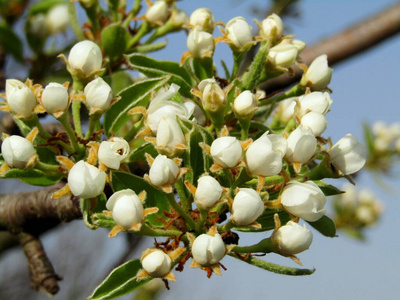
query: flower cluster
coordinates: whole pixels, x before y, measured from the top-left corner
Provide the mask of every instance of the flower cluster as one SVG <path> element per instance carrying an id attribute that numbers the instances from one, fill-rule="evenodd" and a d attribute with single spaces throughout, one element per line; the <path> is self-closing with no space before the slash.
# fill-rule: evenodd
<path id="1" fill-rule="evenodd" d="M 324 235 L 335 236 L 335 224 L 325 213 L 326 196 L 341 193 L 322 179 L 348 177 L 361 169 L 366 161 L 367 151 L 352 134 L 347 134 L 333 145 L 328 137 L 323 137 L 328 124 L 326 118 L 333 102 L 328 87 L 332 74 L 325 55 L 318 56 L 309 67 L 299 64 L 305 43 L 285 34 L 283 21 L 275 14 L 256 24 L 260 33 L 253 35 L 251 27 L 243 17 L 236 17 L 226 23 L 215 21 L 212 12 L 204 7 L 194 11 L 188 20 L 169 0 L 159 0 L 149 5 L 144 15 L 136 20 L 143 20 L 143 35 L 151 28 L 158 34 L 166 28 L 171 32 L 177 28 L 188 28 L 187 49 L 179 63 L 157 61 L 137 53 L 126 56 L 126 64 L 148 76 L 129 85 L 116 94 L 106 79 L 103 67 L 113 68 L 109 61 L 119 62 L 122 58 L 103 58 L 103 52 L 108 50 L 89 40 L 81 41 L 72 47 L 67 58 L 61 55 L 72 78 L 72 85 L 53 82 L 44 87 L 31 82 L 8 79 L 2 109 L 10 111 L 23 127 L 27 137 L 3 136 L 1 176 L 8 178 L 16 168 L 23 172 L 35 172 L 50 184 L 66 178 L 67 185 L 53 195 L 54 199 L 69 194 L 83 199 L 81 207 L 85 222 L 90 228 L 111 227 L 110 238 L 122 232 L 143 236 L 166 237 L 165 242 L 156 242 L 153 248 L 145 250 L 137 264 L 135 280 L 139 281 L 152 278 L 175 280 L 172 268 L 182 271 L 186 262 L 191 259 L 191 266 L 202 268 L 209 278 L 213 273 L 221 274 L 222 260 L 228 255 L 268 269 L 263 261 L 253 257 L 254 253 L 275 253 L 300 262 L 296 255 L 308 249 L 314 236 L 304 223 L 308 223 Z M 292 71 L 293 64 L 303 66 L 304 73 L 299 83 L 287 91 L 267 96 L 258 90 L 264 81 Z M 228 43 L 234 60 L 232 71 L 226 70 L 226 79 L 215 72 L 213 57 L 218 42 Z M 61 123 L 66 131 L 52 136 L 44 130 L 37 117 L 37 113 L 48 113 Z M 371 224 L 373 205 L 365 201 L 354 213 L 362 224 Z M 239 245 L 239 233 L 260 232 L 260 242 L 250 246 Z M 255 46 L 259 47 L 250 68 L 242 71 L 240 67 L 245 53 Z M 213 38 L 215 26 L 220 28 L 222 36 Z M 82 110 L 87 112 L 88 120 L 84 127 Z M 281 273 L 291 273 L 282 266 Z"/>

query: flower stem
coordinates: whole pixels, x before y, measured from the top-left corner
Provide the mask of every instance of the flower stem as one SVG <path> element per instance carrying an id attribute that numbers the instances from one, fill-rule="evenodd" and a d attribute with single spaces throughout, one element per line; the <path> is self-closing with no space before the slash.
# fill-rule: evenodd
<path id="1" fill-rule="evenodd" d="M 258 243 L 250 246 L 242 246 L 244 247 L 237 246 L 234 248 L 233 248 L 232 252 L 245 253 L 269 253 L 273 252 L 273 250 L 272 243 L 270 238 L 267 238 L 262 240 Z"/>
<path id="2" fill-rule="evenodd" d="M 147 224 L 143 224 L 139 232 L 135 233 L 138 235 L 149 236 L 160 236 L 167 237 L 174 236 L 178 236 L 182 234 L 182 232 L 178 230 L 166 230 L 149 227 Z"/>
<path id="3" fill-rule="evenodd" d="M 188 227 L 189 227 L 192 229 L 196 228 L 195 227 L 195 223 L 194 221 L 183 209 L 176 201 L 175 198 L 174 193 L 170 193 L 166 195 L 169 203 L 178 213 L 187 223 Z"/>
<path id="4" fill-rule="evenodd" d="M 35 164 L 35 168 L 36 168 L 43 171 L 54 172 L 59 172 L 59 165 L 55 165 L 44 163 L 39 161 Z"/>
<path id="5" fill-rule="evenodd" d="M 89 118 L 89 127 L 85 137 L 85 139 L 89 139 L 92 136 L 95 129 L 96 125 L 100 119 L 100 118 L 102 114 L 100 113 L 93 113 L 95 114 L 91 114 Z"/>
<path id="6" fill-rule="evenodd" d="M 243 89 L 246 90 L 253 90 L 257 83 L 262 70 L 265 64 L 265 61 L 269 51 L 270 46 L 268 42 L 264 42 L 266 43 L 262 43 L 252 63 L 249 68 L 249 71 L 244 74 L 242 82 L 243 82 Z"/>
<path id="7" fill-rule="evenodd" d="M 175 185 L 182 207 L 185 211 L 189 211 L 191 208 L 191 200 L 190 202 L 187 196 L 186 198 L 185 188 L 182 180 L 178 180 Z"/>
<path id="8" fill-rule="evenodd" d="M 128 49 L 132 47 L 139 42 L 139 41 L 143 36 L 149 32 L 149 26 L 147 21 L 144 21 L 139 27 L 137 33 L 136 31 L 135 37 L 134 35 L 130 41 L 129 39 L 128 45 Z"/>
<path id="9" fill-rule="evenodd" d="M 235 226 L 235 225 L 230 219 L 228 222 L 223 225 L 219 226 L 218 227 L 218 232 L 225 232 L 229 230 Z"/>
<path id="10" fill-rule="evenodd" d="M 282 93 L 274 97 L 269 98 L 263 101 L 259 101 L 259 106 L 266 106 L 268 105 L 277 103 L 288 98 L 293 97 L 299 96 L 304 94 L 306 89 L 298 84 L 294 86 L 293 86 L 289 91 Z"/>
<path id="11" fill-rule="evenodd" d="M 83 138 L 82 130 L 81 125 L 80 108 L 81 110 L 81 102 L 80 102 L 76 100 L 72 102 L 72 110 L 73 120 L 75 131 L 78 137 Z M 83 90 L 83 84 L 79 79 L 75 78 L 73 78 L 73 89 L 77 94 L 78 92 Z"/>
<path id="12" fill-rule="evenodd" d="M 244 52 L 235 52 L 234 50 L 233 55 L 234 62 L 232 72 L 230 78 L 231 81 L 233 81 L 236 77 L 238 73 L 242 60 L 243 62 L 244 56 Z"/>
<path id="13" fill-rule="evenodd" d="M 80 147 L 79 147 L 75 133 L 70 124 L 68 118 L 68 111 L 65 112 L 65 113 L 60 116 L 57 120 L 61 123 L 64 128 L 75 151 L 76 152 L 80 152 Z"/>

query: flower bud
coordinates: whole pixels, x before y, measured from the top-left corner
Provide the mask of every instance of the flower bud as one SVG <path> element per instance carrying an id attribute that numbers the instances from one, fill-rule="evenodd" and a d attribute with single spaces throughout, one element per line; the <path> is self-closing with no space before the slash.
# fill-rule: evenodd
<path id="1" fill-rule="evenodd" d="M 347 134 L 336 143 L 329 151 L 330 162 L 334 167 L 340 171 L 345 175 L 353 174 L 361 169 L 364 165 L 366 161 L 367 157 L 367 151 L 364 145 L 361 144 L 356 137 L 351 134 Z"/>
<path id="2" fill-rule="evenodd" d="M 250 145 L 246 152 L 246 161 L 248 168 L 249 172 L 253 175 L 260 176 L 270 176 L 277 175 L 282 169 L 282 159 L 286 153 L 287 147 L 287 141 L 283 136 L 275 134 L 267 135 L 269 134 L 264 134 Z"/>
<path id="3" fill-rule="evenodd" d="M 159 154 L 154 160 L 150 168 L 149 173 L 149 177 L 150 181 L 154 186 L 161 187 L 165 185 L 170 185 L 174 184 L 177 178 L 179 173 L 179 167 L 175 164 L 173 160 L 169 159 L 164 155 Z"/>
<path id="4" fill-rule="evenodd" d="M 70 22 L 68 9 L 68 5 L 66 4 L 60 4 L 52 7 L 47 13 L 46 17 L 46 21 L 48 28 L 48 29 L 52 34 L 56 34 L 60 32 L 64 32 L 69 26 Z"/>
<path id="5" fill-rule="evenodd" d="M 20 81 L 13 79 L 6 79 L 6 95 L 7 101 L 9 105 L 14 113 L 19 115 L 24 118 L 27 119 L 31 118 L 34 114 L 34 109 L 37 103 L 35 96 L 30 88 Z"/>
<path id="6" fill-rule="evenodd" d="M 257 109 L 257 101 L 255 96 L 251 91 L 247 90 L 245 91 L 244 91 L 235 98 L 233 106 L 234 111 L 237 118 L 244 119 L 251 119 L 254 113 Z"/>
<path id="7" fill-rule="evenodd" d="M 173 27 L 177 29 L 178 30 L 182 28 L 182 26 L 188 23 L 188 18 L 187 14 L 183 11 L 182 10 L 174 9 L 172 12 L 171 16 L 168 21 L 169 22 L 173 25 Z"/>
<path id="8" fill-rule="evenodd" d="M 231 168 L 235 167 L 238 163 L 242 155 L 242 148 L 238 140 L 234 137 L 226 136 L 215 139 L 211 145 L 210 153 L 214 161 L 214 162 L 218 164 L 224 168 Z"/>
<path id="9" fill-rule="evenodd" d="M 142 253 L 141 262 L 143 268 L 151 277 L 156 278 L 161 278 L 167 275 L 171 270 L 172 266 L 172 262 L 170 257 L 161 250 L 152 248 L 154 249 L 148 249 Z"/>
<path id="10" fill-rule="evenodd" d="M 22 169 L 27 168 L 28 163 L 33 157 L 37 153 L 34 147 L 30 141 L 20 136 L 13 135 L 4 139 L 2 143 L 1 148 L 2 155 L 6 163 L 11 167 Z"/>
<path id="11" fill-rule="evenodd" d="M 194 196 L 194 201 L 197 207 L 204 210 L 208 210 L 214 206 L 221 197 L 222 193 L 222 188 L 218 181 L 214 177 L 208 176 L 204 176 L 200 178 L 199 177 L 196 192 Z"/>
<path id="12" fill-rule="evenodd" d="M 284 25 L 281 18 L 277 15 L 276 14 L 272 14 L 262 21 L 260 31 L 261 36 L 265 38 L 273 40 L 277 40 L 281 38 L 283 35 L 284 29 Z"/>
<path id="13" fill-rule="evenodd" d="M 49 33 L 49 29 L 46 23 L 46 16 L 44 13 L 41 13 L 30 16 L 28 20 L 28 24 L 27 31 L 36 37 L 41 38 L 45 38 L 48 34 Z"/>
<path id="14" fill-rule="evenodd" d="M 85 198 L 91 198 L 95 197 L 99 195 L 103 192 L 105 184 L 106 178 L 106 173 L 101 171 L 96 167 L 85 162 L 81 160 L 73 166 L 69 172 L 68 177 L 68 185 L 73 195 L 78 197 Z"/>
<path id="15" fill-rule="evenodd" d="M 137 224 L 141 224 L 143 219 L 143 207 L 142 203 L 137 195 L 133 190 L 129 189 L 126 189 L 115 192 L 108 200 L 106 206 L 108 210 L 112 211 L 112 216 L 117 225 L 121 226 L 123 229 L 127 230 L 131 229 L 133 225 Z"/>
<path id="16" fill-rule="evenodd" d="M 214 19 L 212 11 L 206 8 L 200 8 L 198 9 L 197 9 L 192 13 L 190 17 L 189 24 L 194 27 L 199 27 L 201 31 L 207 32 L 211 34 L 213 32 L 214 28 Z"/>
<path id="17" fill-rule="evenodd" d="M 279 68 L 288 68 L 292 66 L 296 59 L 298 54 L 298 50 L 296 46 L 289 44 L 279 44 L 276 46 L 271 48 L 269 52 L 268 53 L 267 59 L 274 67 Z"/>
<path id="18" fill-rule="evenodd" d="M 84 93 L 86 98 L 86 103 L 91 112 L 92 113 L 96 112 L 98 113 L 102 113 L 108 110 L 111 105 L 111 102 L 113 98 L 111 87 L 100 77 L 98 77 L 87 84 L 84 89 Z"/>
<path id="19" fill-rule="evenodd" d="M 324 194 L 320 188 L 312 181 L 307 181 L 303 183 L 296 181 L 290 181 L 284 188 L 281 195 L 281 203 L 285 209 L 290 213 L 307 221 L 314 222 L 318 220 L 325 214 L 326 210 L 324 206 L 326 202 L 326 198 Z"/>
<path id="20" fill-rule="evenodd" d="M 229 46 L 234 50 L 239 52 L 243 52 L 248 51 L 251 46 L 253 45 L 252 28 L 246 21 L 246 19 L 242 17 L 235 17 L 228 22 L 225 27 L 225 31 L 229 40 Z"/>
<path id="21" fill-rule="evenodd" d="M 312 243 L 313 237 L 312 232 L 306 228 L 306 225 L 302 226 L 290 220 L 287 224 L 279 228 L 272 236 L 272 243 L 277 252 L 284 255 L 292 255 L 300 253 L 308 249 Z"/>
<path id="22" fill-rule="evenodd" d="M 300 85 L 310 87 L 314 90 L 321 90 L 327 88 L 327 87 L 331 80 L 333 69 L 328 67 L 327 55 L 323 54 L 316 58 L 311 64 L 308 69 L 303 75 L 300 82 Z"/>
<path id="23" fill-rule="evenodd" d="M 331 106 L 333 101 L 330 96 L 327 92 L 321 93 L 323 92 L 313 92 L 309 94 L 299 98 L 300 106 L 300 117 L 304 116 L 304 115 L 310 111 L 316 112 L 325 115 L 327 114 Z"/>
<path id="24" fill-rule="evenodd" d="M 319 136 L 326 130 L 328 122 L 326 120 L 324 115 L 317 112 L 311 111 L 310 111 L 301 118 L 301 124 L 302 124 L 310 128 L 313 132 L 315 137 Z"/>
<path id="25" fill-rule="evenodd" d="M 298 54 L 299 54 L 305 49 L 306 45 L 306 43 L 300 40 L 294 39 L 295 40 L 291 40 L 291 44 L 295 46 L 298 50 Z"/>
<path id="26" fill-rule="evenodd" d="M 47 113 L 52 114 L 64 112 L 67 110 L 69 103 L 69 97 L 67 88 L 61 84 L 57 83 L 49 83 L 45 88 L 41 96 L 41 103 L 45 109 Z"/>
<path id="27" fill-rule="evenodd" d="M 167 19 L 169 15 L 169 8 L 167 3 L 163 0 L 157 0 L 153 5 L 148 8 L 145 14 L 145 19 L 151 24 L 156 25 L 160 25 L 164 24 Z"/>
<path id="28" fill-rule="evenodd" d="M 202 234 L 197 237 L 194 241 L 192 245 L 192 253 L 193 259 L 197 262 L 202 266 L 209 266 L 217 263 L 225 256 L 226 250 L 225 245 L 221 237 L 217 232 L 214 236 L 207 234 Z"/>
<path id="29" fill-rule="evenodd" d="M 199 89 L 202 93 L 202 103 L 204 110 L 213 114 L 217 113 L 222 115 L 225 109 L 227 101 L 225 94 L 214 78 L 206 79 L 201 81 L 198 86 Z"/>
<path id="30" fill-rule="evenodd" d="M 86 77 L 90 76 L 93 73 L 101 69 L 102 61 L 102 53 L 98 45 L 91 41 L 86 40 L 76 43 L 71 49 L 68 58 L 68 62 L 72 72 L 78 72 L 81 76 Z"/>
<path id="31" fill-rule="evenodd" d="M 245 226 L 249 225 L 255 221 L 262 214 L 264 210 L 264 203 L 261 198 L 259 194 L 254 190 L 249 188 L 241 188 L 234 198 L 232 209 L 232 218 L 238 226 Z"/>
<path id="32" fill-rule="evenodd" d="M 317 141 L 311 128 L 300 124 L 289 136 L 287 140 L 288 146 L 287 151 L 285 157 L 289 162 L 293 163 L 299 163 L 304 164 L 308 162 L 314 154 L 317 146 Z"/>
<path id="33" fill-rule="evenodd" d="M 184 144 L 185 142 L 183 133 L 176 119 L 176 118 L 167 115 L 160 120 L 158 127 L 156 139 L 156 143 L 157 147 L 160 152 L 169 156 L 176 152 L 176 146 L 180 144 Z"/>
<path id="34" fill-rule="evenodd" d="M 118 137 L 114 137 L 106 141 L 101 142 L 98 152 L 98 156 L 99 162 L 103 164 L 109 168 L 118 170 L 122 161 L 129 155 L 130 148 L 128 143 L 125 139 Z"/>
<path id="35" fill-rule="evenodd" d="M 201 31 L 199 27 L 195 27 L 188 36 L 187 41 L 187 46 L 189 50 L 196 59 L 202 59 L 208 57 L 212 57 L 214 52 L 215 47 L 215 43 L 213 38 L 211 34 L 205 31 Z"/>

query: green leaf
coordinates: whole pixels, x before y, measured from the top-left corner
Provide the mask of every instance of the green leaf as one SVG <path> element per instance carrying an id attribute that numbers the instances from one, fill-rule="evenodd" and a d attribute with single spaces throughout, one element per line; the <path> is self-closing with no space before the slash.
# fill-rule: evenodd
<path id="1" fill-rule="evenodd" d="M 371 128 L 368 123 L 363 123 L 364 137 L 366 146 L 368 150 L 368 153 L 373 153 L 374 151 L 374 141 L 373 134 L 371 130 Z"/>
<path id="2" fill-rule="evenodd" d="M 113 61 L 119 58 L 124 54 L 127 47 L 129 38 L 129 34 L 126 29 L 119 24 L 113 24 L 109 25 L 102 30 L 101 35 L 101 39 L 103 48 L 106 54 L 110 57 L 111 61 Z"/>
<path id="3" fill-rule="evenodd" d="M 166 83 L 167 79 L 164 77 L 159 77 L 141 81 L 134 84 L 121 91 L 118 95 L 122 98 L 111 106 L 104 116 L 104 127 L 107 137 L 117 133 L 126 122 L 130 120 L 132 116 L 128 114 L 129 110 L 135 107 L 144 106 L 142 107 L 147 107 L 150 100 L 151 92 L 157 90 Z"/>
<path id="4" fill-rule="evenodd" d="M 153 278 L 146 279 L 139 281 L 137 280 L 136 275 L 137 273 L 142 267 L 139 259 L 135 259 L 127 262 L 119 266 L 112 271 L 108 276 L 94 291 L 86 300 L 100 300 L 113 299 L 121 296 L 131 292 L 148 282 Z"/>
<path id="5" fill-rule="evenodd" d="M 59 165 L 56 159 L 56 154 L 50 149 L 52 148 L 44 147 L 36 147 L 36 151 L 39 157 L 39 160 L 44 163 L 48 164 Z"/>
<path id="6" fill-rule="evenodd" d="M 141 161 L 145 161 L 146 160 L 145 155 L 147 153 L 151 155 L 152 157 L 156 157 L 158 154 L 158 153 L 153 144 L 148 142 L 146 142 L 134 150 L 133 150 L 129 158 L 129 162 Z"/>
<path id="7" fill-rule="evenodd" d="M 13 32 L 12 28 L 8 27 L 7 24 L 3 23 L 4 24 L 0 24 L 0 46 L 4 47 L 6 51 L 13 55 L 14 58 L 19 61 L 22 61 L 23 57 L 23 45 L 19 37 Z"/>
<path id="8" fill-rule="evenodd" d="M 65 0 L 41 0 L 30 6 L 28 11 L 28 15 L 33 15 L 41 13 L 45 13 L 53 7 L 59 4 L 64 4 L 69 3 Z"/>
<path id="9" fill-rule="evenodd" d="M 23 170 L 19 169 L 12 169 L 0 176 L 0 179 L 17 179 L 23 182 L 31 185 L 40 186 L 48 186 L 53 185 L 61 180 L 63 176 L 59 174 L 52 174 L 50 175 L 46 174 L 40 170 L 34 169 Z"/>
<path id="10" fill-rule="evenodd" d="M 311 226 L 325 236 L 330 237 L 336 237 L 336 226 L 333 220 L 328 217 L 325 214 L 323 217 L 318 220 L 314 222 L 311 222 L 307 221 Z"/>
<path id="11" fill-rule="evenodd" d="M 128 56 L 127 59 L 130 67 L 135 69 L 147 76 L 151 78 L 165 76 L 171 76 L 170 82 L 174 83 L 180 86 L 180 93 L 187 97 L 192 97 L 190 90 L 194 85 L 194 83 L 190 75 L 185 68 L 181 67 L 178 63 L 169 61 L 164 61 L 156 60 L 144 55 L 135 53 Z"/>
<path id="12" fill-rule="evenodd" d="M 288 267 L 275 264 L 268 262 L 252 257 L 251 256 L 245 259 L 244 259 L 240 257 L 236 255 L 238 254 L 228 254 L 233 257 L 241 260 L 247 263 L 252 265 L 263 269 L 274 273 L 286 275 L 295 276 L 310 275 L 314 273 L 316 269 L 301 269 Z"/>
<path id="13" fill-rule="evenodd" d="M 163 222 L 155 219 L 162 218 L 166 219 L 165 214 L 164 216 L 163 211 L 170 211 L 170 208 L 166 194 L 152 186 L 145 180 L 141 177 L 131 174 L 123 172 L 113 171 L 111 177 L 111 185 L 114 192 L 125 189 L 130 189 L 138 194 L 144 190 L 147 192 L 147 197 L 145 203 L 144 202 L 145 207 L 158 207 L 159 209 L 158 213 L 152 214 L 146 217 L 146 220 L 150 221 L 152 225 L 157 226 L 163 226 Z"/>
<path id="14" fill-rule="evenodd" d="M 112 228 L 117 225 L 116 224 L 113 218 L 107 216 L 102 213 L 96 213 L 92 215 L 92 218 L 93 224 L 99 227 L 106 228 Z"/>
<path id="15" fill-rule="evenodd" d="M 249 227 L 251 226 L 245 227 L 246 226 L 239 227 L 235 227 L 236 230 L 244 232 L 259 232 L 271 230 L 275 229 L 274 214 L 277 213 L 281 222 L 282 225 L 286 224 L 287 222 L 291 220 L 290 215 L 286 212 L 282 210 L 274 209 L 267 208 L 263 213 L 256 221 L 256 222 L 260 223 L 261 227 L 262 228 Z"/>
<path id="16" fill-rule="evenodd" d="M 111 85 L 113 92 L 117 94 L 128 86 L 131 86 L 133 83 L 133 81 L 131 77 L 127 72 L 123 71 L 119 71 L 117 72 L 113 72 L 111 76 Z"/>
<path id="17" fill-rule="evenodd" d="M 341 194 L 345 192 L 343 191 L 342 191 L 336 187 L 327 183 L 326 183 L 322 181 L 315 181 L 315 182 L 318 186 L 323 192 L 325 195 L 326 196 L 331 196 Z"/>

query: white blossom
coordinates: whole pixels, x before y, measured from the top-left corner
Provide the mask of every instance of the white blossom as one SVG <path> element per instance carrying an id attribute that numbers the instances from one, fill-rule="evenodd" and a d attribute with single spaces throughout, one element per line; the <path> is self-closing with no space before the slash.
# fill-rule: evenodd
<path id="1" fill-rule="evenodd" d="M 302 124 L 310 128 L 313 132 L 316 137 L 319 136 L 326 130 L 328 122 L 326 120 L 324 115 L 320 113 L 312 111 L 310 111 L 301 118 L 301 124 Z"/>
<path id="2" fill-rule="evenodd" d="M 69 98 L 68 89 L 64 85 L 57 83 L 49 83 L 45 88 L 41 96 L 41 103 L 45 109 L 47 113 L 52 114 L 63 112 L 65 112 L 68 107 L 69 103 Z"/>
<path id="3" fill-rule="evenodd" d="M 22 169 L 27 168 L 28 163 L 36 153 L 36 151 L 34 147 L 30 141 L 23 137 L 15 135 L 13 135 L 4 139 L 2 143 L 1 148 L 2 155 L 6 163 L 11 167 Z"/>
<path id="4" fill-rule="evenodd" d="M 172 262 L 170 257 L 160 249 L 155 249 L 153 248 L 143 252 L 141 259 L 141 263 L 143 268 L 151 277 L 156 278 L 161 278 L 167 275 L 171 270 L 172 266 Z"/>
<path id="5" fill-rule="evenodd" d="M 217 263 L 225 256 L 226 250 L 225 245 L 220 235 L 217 232 L 214 236 L 207 234 L 202 234 L 197 237 L 194 241 L 192 247 L 192 255 L 194 260 L 202 266 L 209 266 Z"/>
<path id="6" fill-rule="evenodd" d="M 308 249 L 312 243 L 313 237 L 312 232 L 306 228 L 306 225 L 302 226 L 290 220 L 287 224 L 279 228 L 272 236 L 272 242 L 275 247 L 277 252 L 284 255 L 292 255 L 300 253 Z"/>
<path id="7" fill-rule="evenodd" d="M 165 185 L 169 185 L 174 184 L 178 176 L 179 172 L 179 167 L 175 164 L 173 160 L 169 159 L 164 155 L 159 154 L 154 160 L 150 168 L 149 173 L 149 177 L 150 181 L 154 186 L 161 187 Z"/>
<path id="8" fill-rule="evenodd" d="M 91 198 L 95 197 L 99 195 L 103 192 L 105 184 L 106 178 L 106 173 L 101 171 L 96 167 L 85 162 L 82 160 L 75 164 L 69 172 L 68 177 L 68 185 L 70 190 L 73 195 L 78 197 L 85 198 Z"/>
<path id="9" fill-rule="evenodd" d="M 169 15 L 169 7 L 165 0 L 157 0 L 153 5 L 148 8 L 145 14 L 145 19 L 151 24 L 162 25 L 167 19 Z"/>
<path id="10" fill-rule="evenodd" d="M 289 136 L 287 140 L 288 148 L 285 156 L 288 161 L 292 163 L 299 163 L 304 164 L 308 162 L 313 156 L 317 146 L 317 141 L 311 128 L 300 124 Z"/>
<path id="11" fill-rule="evenodd" d="M 159 123 L 157 131 L 156 142 L 157 146 L 161 152 L 170 155 L 174 153 L 176 146 L 185 142 L 183 133 L 176 119 L 168 115 L 162 118 Z"/>
<path id="12" fill-rule="evenodd" d="M 214 161 L 214 162 L 218 164 L 224 168 L 231 168 L 235 167 L 238 163 L 242 155 L 242 148 L 238 140 L 234 137 L 226 136 L 215 139 L 211 145 L 210 153 Z"/>
<path id="13" fill-rule="evenodd" d="M 7 101 L 9 105 L 14 113 L 18 114 L 24 118 L 27 119 L 31 118 L 34 114 L 34 109 L 37 103 L 36 99 L 34 94 L 30 88 L 20 81 L 15 79 L 6 79 L 6 95 Z"/>
<path id="14" fill-rule="evenodd" d="M 51 33 L 55 34 L 60 32 L 64 32 L 70 25 L 70 21 L 69 17 L 68 6 L 67 4 L 61 4 L 53 6 L 47 13 L 46 16 L 46 21 L 48 29 Z"/>
<path id="15" fill-rule="evenodd" d="M 190 17 L 189 24 L 193 27 L 198 27 L 203 31 L 207 32 L 211 34 L 213 32 L 214 28 L 214 17 L 212 11 L 207 8 L 200 8 L 198 9 L 197 9 L 192 13 Z"/>
<path id="16" fill-rule="evenodd" d="M 245 18 L 241 17 L 235 17 L 228 22 L 225 27 L 225 31 L 229 40 L 229 45 L 235 50 L 241 52 L 246 51 L 253 45 L 252 28 L 247 22 Z"/>
<path id="17" fill-rule="evenodd" d="M 238 226 L 246 226 L 252 223 L 263 213 L 264 209 L 264 204 L 259 194 L 255 190 L 248 188 L 241 188 L 239 192 L 235 196 L 233 201 L 232 212 L 232 218 Z"/>
<path id="18" fill-rule="evenodd" d="M 252 117 L 257 108 L 257 103 L 256 96 L 250 91 L 249 90 L 245 90 L 235 98 L 233 106 L 234 111 L 238 118 L 248 119 Z"/>
<path id="19" fill-rule="evenodd" d="M 77 43 L 71 49 L 68 58 L 68 62 L 70 67 L 73 71 L 81 73 L 85 77 L 91 75 L 92 73 L 101 69 L 102 61 L 102 52 L 97 44 L 89 40 L 85 40 Z"/>
<path id="20" fill-rule="evenodd" d="M 265 37 L 266 38 L 276 40 L 280 39 L 283 35 L 284 29 L 284 25 L 282 20 L 278 15 L 274 14 L 272 14 L 262 21 L 260 31 L 261 36 Z"/>
<path id="21" fill-rule="evenodd" d="M 213 207 L 221 197 L 222 193 L 222 188 L 218 181 L 214 177 L 208 176 L 204 176 L 200 178 L 199 177 L 196 192 L 194 196 L 194 201 L 197 207 L 204 210 L 207 210 Z"/>
<path id="22" fill-rule="evenodd" d="M 119 137 L 113 137 L 106 141 L 101 142 L 98 152 L 98 158 L 100 162 L 109 168 L 118 170 L 122 161 L 128 157 L 130 149 L 128 142 L 124 139 Z"/>
<path id="23" fill-rule="evenodd" d="M 98 77 L 87 84 L 84 89 L 84 92 L 86 100 L 86 104 L 92 112 L 102 113 L 108 110 L 111 105 L 111 102 L 113 98 L 111 87 L 100 77 Z"/>
<path id="24" fill-rule="evenodd" d="M 212 57 L 214 52 L 215 46 L 214 40 L 211 34 L 205 31 L 201 31 L 199 27 L 195 27 L 188 36 L 187 41 L 187 47 L 194 57 L 198 59 L 202 59 L 208 57 Z"/>
<path id="25" fill-rule="evenodd" d="M 210 79 L 205 79 L 200 82 L 198 86 L 199 89 L 202 93 L 202 104 L 205 111 L 208 111 L 213 113 L 218 112 L 224 112 L 227 101 L 225 94 L 221 87 L 218 84 L 214 78 L 208 78 Z"/>
<path id="26" fill-rule="evenodd" d="M 278 44 L 270 49 L 268 53 L 267 59 L 276 67 L 283 68 L 290 68 L 295 61 L 297 57 L 298 53 L 298 49 L 296 46 L 289 44 Z"/>
<path id="27" fill-rule="evenodd" d="M 308 68 L 308 70 L 304 73 L 300 82 L 301 86 L 308 86 L 315 90 L 321 90 L 327 88 L 327 87 L 331 80 L 333 69 L 329 68 L 326 53 L 316 58 L 311 64 Z"/>

